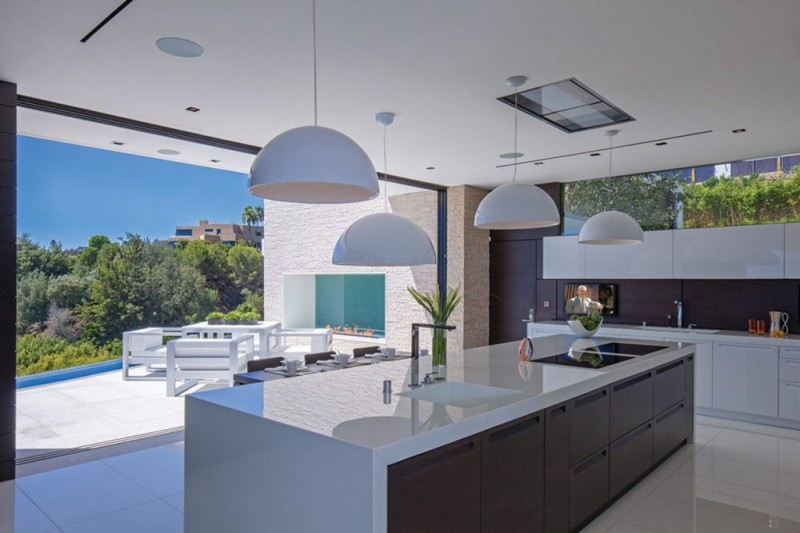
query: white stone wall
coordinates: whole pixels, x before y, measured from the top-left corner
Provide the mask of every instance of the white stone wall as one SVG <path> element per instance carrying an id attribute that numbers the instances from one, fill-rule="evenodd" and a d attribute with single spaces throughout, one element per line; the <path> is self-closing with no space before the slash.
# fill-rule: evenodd
<path id="1" fill-rule="evenodd" d="M 409 295 L 406 288 L 410 285 L 422 290 L 434 290 L 436 283 L 436 265 L 414 267 L 350 267 L 333 265 L 331 261 L 333 248 L 342 232 L 361 216 L 384 211 L 383 196 L 374 200 L 351 204 L 329 205 L 312 205 L 265 201 L 265 233 L 263 242 L 265 283 L 264 288 L 265 317 L 270 320 L 283 320 L 283 275 L 296 273 L 386 273 L 386 344 L 404 350 L 410 350 L 410 323 L 429 321 L 420 307 Z M 412 219 L 425 229 L 436 247 L 437 194 L 430 190 L 402 195 L 390 196 L 389 209 Z M 341 340 L 334 340 L 334 350 L 348 351 L 359 344 Z M 426 332 L 421 338 L 421 346 L 429 346 L 430 334 Z M 376 344 L 365 338 L 366 344 Z"/>

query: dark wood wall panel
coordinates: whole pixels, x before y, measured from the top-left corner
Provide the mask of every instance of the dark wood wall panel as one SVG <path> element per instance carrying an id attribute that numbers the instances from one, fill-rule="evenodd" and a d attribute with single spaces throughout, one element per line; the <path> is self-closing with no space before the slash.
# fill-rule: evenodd
<path id="1" fill-rule="evenodd" d="M 0 81 L 0 255 L 0 328 L 0 481 L 13 479 L 15 475 L 15 406 L 16 400 L 15 379 L 16 369 L 15 332 L 16 310 L 16 281 L 15 277 L 16 259 L 16 189 L 17 185 L 16 170 L 16 85 Z"/>
<path id="2" fill-rule="evenodd" d="M 522 320 L 527 318 L 529 310 L 536 307 L 536 279 L 530 275 L 530 265 L 536 265 L 536 248 L 534 240 L 512 241 L 498 241 L 492 240 L 490 244 L 490 345 L 524 338 L 527 333 L 526 325 Z"/>

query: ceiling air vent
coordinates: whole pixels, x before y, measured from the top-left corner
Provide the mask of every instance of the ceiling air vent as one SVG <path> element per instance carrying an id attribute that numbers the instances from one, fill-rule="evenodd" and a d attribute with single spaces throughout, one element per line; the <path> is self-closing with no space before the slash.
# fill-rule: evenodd
<path id="1" fill-rule="evenodd" d="M 566 132 L 571 133 L 633 121 L 632 117 L 604 99 L 574 78 L 570 78 L 559 82 L 519 92 L 517 96 L 518 109 L 544 121 Z M 498 98 L 502 102 L 514 107 L 514 93 Z"/>

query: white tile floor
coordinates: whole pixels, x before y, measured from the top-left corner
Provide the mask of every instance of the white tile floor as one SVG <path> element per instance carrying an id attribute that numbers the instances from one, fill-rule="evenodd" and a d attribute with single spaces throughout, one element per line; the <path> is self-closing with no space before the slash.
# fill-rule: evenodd
<path id="1" fill-rule="evenodd" d="M 751 533 L 782 531 L 800 531 L 800 431 L 796 431 L 699 416 L 696 422 L 695 443 L 684 447 L 588 526 L 586 532 L 632 533 L 637 532 Z M 183 445 L 179 443 L 154 448 L 20 478 L 14 481 L 0 483 L 0 533 L 42 533 L 54 531 L 73 533 L 154 533 L 183 531 Z"/>

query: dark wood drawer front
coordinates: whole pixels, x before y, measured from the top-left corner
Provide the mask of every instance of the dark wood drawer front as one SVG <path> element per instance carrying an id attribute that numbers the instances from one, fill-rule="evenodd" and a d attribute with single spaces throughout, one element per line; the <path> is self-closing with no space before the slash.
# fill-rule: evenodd
<path id="1" fill-rule="evenodd" d="M 569 407 L 565 404 L 547 409 L 545 413 L 545 480 L 544 503 L 544 530 L 548 533 L 566 533 L 569 529 L 569 483 L 570 463 L 569 454 L 570 432 L 570 412 Z"/>
<path id="2" fill-rule="evenodd" d="M 481 496 L 481 462 L 480 451 L 481 434 L 468 438 L 389 466 L 388 471 L 388 495 L 387 530 L 392 533 L 445 532 L 480 532 Z"/>
<path id="3" fill-rule="evenodd" d="M 602 507 L 609 498 L 609 470 L 608 449 L 606 448 L 591 456 L 572 468 L 570 478 L 570 517 L 569 526 L 570 530 L 574 530 Z"/>
<path id="4" fill-rule="evenodd" d="M 540 412 L 484 432 L 481 444 L 482 463 L 481 514 L 482 531 L 525 532 L 543 532 L 544 440 L 544 413 Z M 508 495 L 524 495 L 525 505 L 520 505 L 519 500 Z"/>
<path id="5" fill-rule="evenodd" d="M 655 464 L 665 457 L 679 445 L 687 437 L 685 420 L 686 412 L 686 404 L 682 402 L 654 419 L 654 444 L 653 459 Z"/>
<path id="6" fill-rule="evenodd" d="M 601 389 L 578 398 L 572 402 L 570 441 L 570 460 L 573 465 L 602 448 L 606 447 L 609 441 L 609 404 L 608 389 Z"/>
<path id="7" fill-rule="evenodd" d="M 617 440 L 610 445 L 610 479 L 609 486 L 610 496 L 614 497 L 634 482 L 648 470 L 653 465 L 653 423 L 650 421 Z"/>
<path id="8" fill-rule="evenodd" d="M 653 418 L 653 381 L 652 372 L 647 372 L 611 386 L 610 405 L 610 438 L 612 442 Z"/>
<path id="9" fill-rule="evenodd" d="M 686 405 L 685 414 L 685 424 L 684 433 L 686 437 L 692 435 L 694 431 L 694 409 L 695 405 L 694 398 L 695 393 L 694 386 L 694 355 L 690 355 L 685 360 L 686 362 L 684 387 L 685 395 L 684 401 Z"/>
<path id="10" fill-rule="evenodd" d="M 658 416 L 667 409 L 684 400 L 685 394 L 685 361 L 682 359 L 655 369 L 654 386 L 654 416 Z"/>

